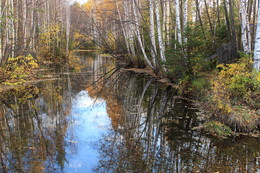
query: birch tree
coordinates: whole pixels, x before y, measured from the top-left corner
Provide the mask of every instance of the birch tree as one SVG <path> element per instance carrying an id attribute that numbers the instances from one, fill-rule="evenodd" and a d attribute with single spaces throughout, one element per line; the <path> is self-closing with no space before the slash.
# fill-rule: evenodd
<path id="1" fill-rule="evenodd" d="M 141 33 L 139 29 L 139 23 L 137 15 L 137 9 L 135 0 L 133 0 L 132 3 L 133 13 L 134 19 L 134 23 L 136 26 L 136 30 L 135 30 L 138 41 L 140 47 L 145 60 L 148 65 L 151 69 L 155 69 L 152 64 L 150 60 L 148 59 L 143 43 L 141 36 Z"/>
<path id="2" fill-rule="evenodd" d="M 154 22 L 154 2 L 153 0 L 149 0 L 149 17 L 150 23 L 149 27 L 150 31 L 149 33 L 151 42 L 151 54 L 153 61 L 154 66 L 156 63 L 157 53 L 156 42 L 155 38 L 155 34 L 154 27 L 155 29 Z"/>
<path id="3" fill-rule="evenodd" d="M 133 24 L 132 22 L 128 22 L 128 24 L 126 26 L 126 33 L 128 40 L 131 53 L 132 56 L 134 57 L 138 56 L 136 54 L 134 41 L 134 37 L 135 33 Z M 127 1 L 124 1 L 123 6 L 123 7 L 125 11 L 125 21 L 130 21 L 132 20 L 130 15 L 131 13 L 131 2 Z"/>
<path id="4" fill-rule="evenodd" d="M 162 34 L 161 27 L 160 18 L 159 5 L 159 1 L 157 0 L 155 0 L 155 9 L 156 19 L 157 27 L 158 41 L 159 45 L 160 55 L 162 62 L 166 63 L 164 62 L 166 62 L 165 54 L 165 50 L 164 41 L 162 39 Z"/>
<path id="5" fill-rule="evenodd" d="M 183 31 L 186 29 L 188 21 L 188 0 L 185 0 L 184 4 L 183 17 Z M 184 39 L 184 43 L 187 43 L 187 36 L 185 36 Z"/>
<path id="6" fill-rule="evenodd" d="M 179 0 L 175 0 L 175 5 L 176 19 L 176 23 L 177 35 L 177 39 L 180 44 L 182 44 L 182 40 L 181 29 L 180 12 L 180 5 Z"/>
<path id="7" fill-rule="evenodd" d="M 243 49 L 246 54 L 250 54 L 251 50 L 251 36 L 249 24 L 249 19 L 248 17 L 246 5 L 247 5 L 246 0 L 240 0 L 240 7 L 241 23 L 241 37 Z"/>
<path id="8" fill-rule="evenodd" d="M 254 57 L 254 65 L 253 65 L 256 70 L 259 71 L 260 65 L 260 10 L 258 10 L 258 20 L 256 32 L 255 41 Z M 258 3 L 258 9 L 260 9 L 260 0 Z"/>
<path id="9" fill-rule="evenodd" d="M 118 0 L 114 0 L 116 5 L 118 15 L 121 27 L 122 27 L 123 35 L 125 42 L 128 54 L 129 52 L 130 54 L 130 50 L 128 41 L 128 37 L 127 36 L 125 27 L 123 22 L 122 19 L 121 13 L 119 7 Z"/>
<path id="10" fill-rule="evenodd" d="M 106 17 L 99 16 L 95 13 L 92 14 L 93 18 L 91 26 L 95 26 L 95 32 L 102 31 L 93 38 L 106 37 L 109 33 L 114 43 L 121 43 L 112 48 L 106 43 L 100 43 L 106 45 L 107 48 L 111 48 L 111 52 L 120 52 L 126 55 L 130 55 L 130 61 L 139 64 L 144 59 L 145 63 L 151 68 L 156 69 L 158 66 L 162 71 L 164 67 L 159 65 L 159 61 L 166 63 L 168 59 L 166 55 L 180 55 L 180 50 L 176 50 L 178 44 L 182 50 L 181 54 L 185 57 L 188 55 L 195 56 L 187 51 L 194 51 L 200 55 L 197 55 L 205 58 L 211 55 L 216 55 L 216 49 L 221 47 L 226 42 L 230 49 L 228 57 L 233 58 L 237 56 L 237 52 L 241 47 L 237 46 L 243 44 L 244 51 L 249 53 L 253 46 L 251 42 L 253 36 L 251 36 L 254 31 L 253 27 L 248 24 L 250 19 L 250 24 L 254 24 L 255 17 L 253 17 L 254 12 L 254 4 L 257 0 L 241 0 L 237 1 L 227 0 L 195 0 L 193 1 L 187 0 L 98 0 L 89 0 L 87 4 L 95 3 L 95 11 L 106 11 L 106 7 L 108 10 Z M 195 30 L 190 33 L 190 37 L 194 36 L 188 45 L 188 39 L 184 32 L 190 22 L 190 28 Z M 241 17 L 241 33 L 236 29 L 240 26 L 238 22 L 239 16 Z M 201 53 L 196 52 L 201 48 L 209 48 Z M 175 43 L 175 50 L 170 48 L 170 43 Z M 241 6 L 238 9 L 235 3 L 240 1 Z M 108 8 L 111 4 L 115 5 L 114 9 Z M 170 56 L 168 60 L 172 60 L 176 57 Z M 185 58 L 182 63 L 187 65 Z M 242 39 L 236 39 L 241 34 Z M 98 19 L 101 17 L 103 20 Z"/>

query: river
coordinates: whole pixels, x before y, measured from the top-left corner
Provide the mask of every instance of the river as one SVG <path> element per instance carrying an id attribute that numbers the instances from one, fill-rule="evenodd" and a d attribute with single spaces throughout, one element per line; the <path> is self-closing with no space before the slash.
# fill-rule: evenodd
<path id="1" fill-rule="evenodd" d="M 57 78 L 19 87 L 0 93 L 0 163 L 0 172 L 43 172 L 58 173 L 62 172 L 69 173 L 89 173 L 93 172 L 108 173 L 141 173 L 218 172 L 247 172 L 251 173 L 260 172 L 260 142 L 258 138 L 240 137 L 219 140 L 197 132 L 192 129 L 200 123 L 199 112 L 193 104 L 178 97 L 176 90 L 158 83 L 153 79 L 147 76 L 134 74 L 115 67 L 116 62 L 111 58 L 91 52 L 86 54 L 79 55 L 81 68 L 74 70 L 65 69 L 55 73 Z"/>

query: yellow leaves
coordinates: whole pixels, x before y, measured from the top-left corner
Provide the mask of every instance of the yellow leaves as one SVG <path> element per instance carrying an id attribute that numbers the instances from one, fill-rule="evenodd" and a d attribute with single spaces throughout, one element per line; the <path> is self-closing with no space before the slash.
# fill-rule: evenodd
<path id="1" fill-rule="evenodd" d="M 111 19 L 115 17 L 115 11 L 117 11 L 116 3 L 114 1 L 108 0 L 102 0 L 101 3 L 98 3 L 93 0 L 88 0 L 88 2 L 83 5 L 83 7 L 88 14 L 93 14 L 95 16 L 95 20 L 100 22 L 101 23 L 105 22 L 105 18 L 106 19 L 112 18 Z M 118 3 L 119 7 L 121 6 L 120 3 Z"/>
<path id="2" fill-rule="evenodd" d="M 242 131 L 250 131 L 256 128 L 259 123 L 259 112 L 256 111 L 259 109 L 259 91 L 260 87 L 259 78 L 259 73 L 254 72 L 252 66 L 250 57 L 246 58 L 243 58 L 236 63 L 227 65 L 221 64 L 217 66 L 221 70 L 214 76 L 210 77 L 211 88 L 210 95 L 210 102 L 209 109 L 211 109 L 215 112 L 214 116 L 216 116 L 227 124 L 231 127 L 235 125 Z M 209 131 L 218 132 L 219 123 L 214 123 L 214 129 L 212 124 L 206 124 Z"/>
<path id="3" fill-rule="evenodd" d="M 35 69 L 39 67 L 38 63 L 34 62 L 36 61 L 32 61 L 27 64 L 30 65 L 32 69 Z"/>
<path id="4" fill-rule="evenodd" d="M 259 79 L 259 73 L 255 75 L 252 71 L 252 62 L 251 58 L 242 58 L 237 63 L 224 65 L 223 63 L 216 67 L 222 70 L 213 78 L 211 78 L 211 82 L 212 96 L 213 100 L 221 111 L 228 114 L 234 112 L 233 107 L 235 101 L 236 105 L 238 101 L 241 103 L 245 103 L 248 99 L 253 101 L 251 97 L 256 91 L 260 86 Z"/>
<path id="5" fill-rule="evenodd" d="M 7 60 L 7 64 L 4 70 L 5 72 L 4 74 L 8 79 L 2 84 L 7 85 L 17 85 L 22 83 L 25 81 L 24 78 L 29 76 L 32 72 L 32 70 L 38 68 L 39 66 L 35 58 L 34 58 L 30 55 L 26 56 L 11 57 Z"/>
<path id="6" fill-rule="evenodd" d="M 255 74 L 254 75 L 258 83 L 259 82 L 260 84 L 260 72 L 255 72 Z"/>
<path id="7" fill-rule="evenodd" d="M 61 27 L 58 25 L 53 25 L 49 26 L 49 27 L 46 32 L 41 33 L 39 37 L 39 46 L 40 52 L 43 52 L 50 49 L 51 44 L 55 43 L 53 42 L 57 42 L 61 41 L 62 32 L 61 31 Z"/>
<path id="8" fill-rule="evenodd" d="M 79 39 L 83 37 L 84 37 L 84 35 L 78 32 L 75 32 L 74 35 L 74 39 Z"/>
<path id="9" fill-rule="evenodd" d="M 40 42 L 38 43 L 41 43 L 39 44 L 48 43 L 51 39 L 60 38 L 58 37 L 61 31 L 60 26 L 58 25 L 51 25 L 47 30 L 47 32 L 44 32 L 40 34 L 39 38 Z"/>
<path id="10" fill-rule="evenodd" d="M 95 1 L 93 0 L 88 0 L 87 3 L 86 2 L 83 6 L 84 9 L 88 11 L 94 8 L 95 6 Z"/>

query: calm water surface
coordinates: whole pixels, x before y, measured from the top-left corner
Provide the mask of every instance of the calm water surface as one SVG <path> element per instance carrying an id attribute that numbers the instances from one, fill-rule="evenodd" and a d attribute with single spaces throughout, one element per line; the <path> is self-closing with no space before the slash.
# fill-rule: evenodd
<path id="1" fill-rule="evenodd" d="M 110 58 L 104 57 L 98 54 L 92 53 L 88 55 L 81 56 L 80 70 L 64 70 L 56 74 L 60 79 L 44 81 L 31 85 L 20 87 L 0 93 L 0 172 L 42 172 L 89 173 L 93 172 L 108 173 L 123 173 L 128 172 L 132 173 L 213 172 L 260 172 L 260 140 L 253 138 L 233 138 L 222 141 L 202 135 L 191 129 L 199 123 L 196 108 L 190 103 L 176 97 L 176 91 L 166 86 L 162 86 L 152 79 L 147 77 L 116 70 L 114 61 Z"/>

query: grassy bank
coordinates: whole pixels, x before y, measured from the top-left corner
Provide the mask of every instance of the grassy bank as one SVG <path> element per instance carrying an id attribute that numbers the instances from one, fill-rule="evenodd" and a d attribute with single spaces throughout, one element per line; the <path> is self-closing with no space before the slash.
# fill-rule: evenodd
<path id="1" fill-rule="evenodd" d="M 185 87 L 192 93 L 199 102 L 197 105 L 202 112 L 200 115 L 204 122 L 198 129 L 202 130 L 207 133 L 220 137 L 225 137 L 232 134 L 244 134 L 259 135 L 260 119 L 260 74 L 252 69 L 252 62 L 250 57 L 244 56 L 235 63 L 231 64 L 219 64 L 215 70 L 208 72 L 203 75 L 199 79 L 195 79 L 189 82 L 188 86 Z"/>
<path id="2" fill-rule="evenodd" d="M 149 75 L 161 82 L 179 89 L 179 93 L 181 96 L 188 97 L 195 101 L 196 106 L 198 107 L 200 111 L 199 115 L 203 123 L 198 127 L 196 129 L 217 137 L 224 138 L 230 135 L 243 135 L 260 136 L 260 130 L 260 73 L 253 70 L 251 57 L 241 55 L 241 58 L 236 61 L 236 63 L 228 64 L 221 64 L 216 66 L 210 67 L 212 64 L 205 62 L 193 66 L 189 73 L 187 73 L 178 79 L 172 78 L 169 75 L 168 78 L 162 78 L 148 69 L 127 69 L 127 71 Z"/>

